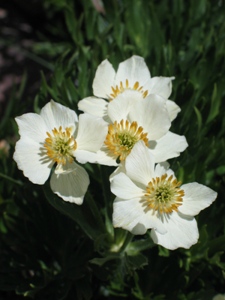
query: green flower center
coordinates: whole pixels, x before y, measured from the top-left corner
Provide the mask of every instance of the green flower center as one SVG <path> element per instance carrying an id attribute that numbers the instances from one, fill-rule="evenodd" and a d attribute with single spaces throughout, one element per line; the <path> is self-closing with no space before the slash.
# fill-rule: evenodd
<path id="1" fill-rule="evenodd" d="M 53 146 L 53 150 L 59 154 L 60 155 L 64 156 L 68 154 L 69 154 L 70 150 L 69 140 L 65 141 L 63 139 L 59 138 L 59 140 L 56 140 Z"/>
<path id="2" fill-rule="evenodd" d="M 158 202 L 162 203 L 166 203 L 170 201 L 174 195 L 174 193 L 170 188 L 170 186 L 166 185 L 164 186 L 160 186 L 156 189 L 155 194 L 155 196 Z"/>
<path id="3" fill-rule="evenodd" d="M 137 137 L 135 136 L 131 136 L 129 133 L 125 132 L 124 133 L 118 134 L 118 139 L 120 140 L 120 144 L 121 146 L 125 146 L 127 149 L 127 150 L 132 149 L 134 145 L 137 141 Z"/>

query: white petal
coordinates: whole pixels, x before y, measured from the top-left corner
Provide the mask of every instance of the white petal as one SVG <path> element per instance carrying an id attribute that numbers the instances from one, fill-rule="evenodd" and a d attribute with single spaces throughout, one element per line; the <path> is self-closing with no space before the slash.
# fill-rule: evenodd
<path id="1" fill-rule="evenodd" d="M 149 141 L 149 148 L 151 151 L 151 153 L 155 156 L 155 160 L 158 164 L 158 162 L 162 162 L 175 157 L 178 157 L 182 151 L 183 152 L 186 149 L 188 145 L 185 137 L 173 133 L 169 131 L 165 134 L 165 135 L 156 141 Z"/>
<path id="2" fill-rule="evenodd" d="M 30 139 L 38 143 L 42 143 L 44 142 L 46 137 L 47 137 L 46 133 L 48 129 L 44 121 L 40 115 L 33 113 L 28 113 L 21 116 L 15 118 L 19 128 L 19 132 L 21 137 L 25 137 Z"/>
<path id="3" fill-rule="evenodd" d="M 143 127 L 144 131 L 148 133 L 149 140 L 156 140 L 160 138 L 165 134 L 166 134 L 169 129 L 171 125 L 168 112 L 166 106 L 166 101 L 159 96 L 155 95 L 151 95 L 140 101 L 136 103 L 136 104 L 132 106 L 130 111 L 129 116 L 130 121 L 137 121 L 138 125 Z"/>
<path id="4" fill-rule="evenodd" d="M 143 101 L 143 98 L 140 92 L 132 90 L 125 90 L 124 92 L 120 94 L 108 104 L 108 115 L 110 119 L 112 122 L 117 121 L 121 121 L 122 119 L 126 120 L 129 113 L 131 109 L 134 104 L 140 101 Z"/>
<path id="5" fill-rule="evenodd" d="M 143 58 L 135 55 L 130 58 L 119 64 L 119 66 L 116 75 L 115 85 L 119 85 L 122 81 L 124 84 L 127 78 L 128 80 L 131 88 L 136 82 L 140 82 L 140 86 L 146 85 L 144 84 L 149 80 L 150 76 L 150 73 L 148 68 Z"/>
<path id="6" fill-rule="evenodd" d="M 44 184 L 48 178 L 53 164 L 51 160 L 45 155 L 41 149 L 42 146 L 39 143 L 32 140 L 24 137 L 19 140 L 16 144 L 15 151 L 13 158 L 17 163 L 19 169 L 23 171 L 24 175 L 32 182 L 36 184 Z"/>
<path id="7" fill-rule="evenodd" d="M 122 161 L 118 166 L 111 174 L 109 178 L 110 183 L 116 175 L 120 173 L 126 173 L 124 161 Z"/>
<path id="8" fill-rule="evenodd" d="M 61 125 L 63 129 L 72 125 L 76 126 L 75 125 L 75 122 L 77 122 L 77 116 L 75 112 L 67 107 L 64 106 L 51 100 L 50 102 L 45 105 L 42 109 L 40 113 L 41 117 L 43 118 L 49 129 L 50 130 L 54 129 L 54 128 L 58 129 Z"/>
<path id="9" fill-rule="evenodd" d="M 225 300 L 225 294 L 219 294 L 215 295 L 212 299 L 213 300 Z"/>
<path id="10" fill-rule="evenodd" d="M 167 99 L 166 104 L 170 118 L 171 122 L 172 121 L 177 117 L 177 115 L 181 110 L 179 106 L 173 101 L 169 100 L 168 101 Z"/>
<path id="11" fill-rule="evenodd" d="M 92 156 L 95 161 L 93 161 L 102 165 L 113 166 L 118 166 L 118 163 L 116 162 L 116 158 L 110 155 L 109 152 L 105 146 L 103 146 L 100 150 L 96 152 L 96 154 Z"/>
<path id="12" fill-rule="evenodd" d="M 131 231 L 132 234 L 137 235 L 142 235 L 146 233 L 147 229 L 143 224 L 139 223 L 137 223 L 133 228 Z"/>
<path id="13" fill-rule="evenodd" d="M 126 172 L 129 177 L 134 181 L 140 183 L 145 187 L 146 187 L 148 183 L 154 176 L 154 158 L 151 154 L 148 148 L 144 143 L 143 141 L 139 141 L 139 142 L 135 144 L 131 152 L 127 157 L 125 163 Z"/>
<path id="14" fill-rule="evenodd" d="M 92 152 L 96 152 L 100 149 L 103 144 L 108 131 L 108 123 L 105 122 L 102 118 L 98 118 L 94 116 L 84 113 L 79 116 L 79 121 L 77 137 L 76 136 L 77 148 L 79 150 L 83 150 Z M 76 156 L 76 152 L 75 150 L 75 154 Z"/>
<path id="15" fill-rule="evenodd" d="M 172 250 L 176 249 L 179 247 L 186 248 L 186 249 L 190 248 L 193 244 L 197 243 L 199 236 L 197 225 L 197 223 L 195 219 L 191 217 L 186 217 L 181 214 L 174 212 L 168 217 L 170 218 L 165 219 L 164 225 L 167 229 L 167 233 L 163 234 L 159 233 L 157 229 L 153 229 L 151 232 L 151 237 L 155 243 L 161 245 L 166 248 Z"/>
<path id="16" fill-rule="evenodd" d="M 131 199 L 128 201 L 124 201 L 123 199 L 117 198 L 114 200 L 113 207 L 113 213 L 112 217 L 113 221 L 113 226 L 116 227 L 122 227 L 122 228 L 127 230 L 132 231 L 135 226 L 139 223 L 139 221 L 143 214 L 143 210 L 140 210 L 139 199 Z M 145 230 L 146 232 L 146 227 Z"/>
<path id="17" fill-rule="evenodd" d="M 149 211 L 145 211 L 143 205 L 140 201 L 140 198 L 134 198 L 134 197 L 128 200 L 124 200 L 119 198 L 116 198 L 113 204 L 113 223 L 114 227 L 121 227 L 132 232 L 134 234 L 144 234 L 148 228 L 156 228 L 162 233 L 167 233 L 164 225 L 158 217 L 154 215 Z"/>
<path id="18" fill-rule="evenodd" d="M 172 79 L 173 81 L 174 77 L 152 77 L 146 85 L 145 88 L 146 89 L 148 90 L 148 95 L 152 94 L 156 94 L 166 99 L 170 96 L 172 89 Z"/>
<path id="19" fill-rule="evenodd" d="M 70 164 L 69 162 L 67 165 L 70 170 L 70 172 L 60 173 L 62 174 L 57 174 L 53 173 L 51 177 L 50 183 L 52 191 L 64 200 L 70 202 L 75 203 L 79 205 L 83 203 L 83 199 L 88 187 L 89 183 L 89 178 L 88 174 L 83 167 L 81 167 L 75 163 Z"/>
<path id="20" fill-rule="evenodd" d="M 108 101 L 94 97 L 88 97 L 83 99 L 78 102 L 78 106 L 79 110 L 84 111 L 82 112 L 88 113 L 95 116 L 104 118 L 107 114 Z"/>
<path id="21" fill-rule="evenodd" d="M 64 169 L 64 165 L 60 163 L 58 164 L 57 165 L 55 169 L 55 174 L 59 175 L 57 174 L 63 174 L 64 173 L 65 174 L 70 172 L 73 170 L 68 170 Z"/>
<path id="22" fill-rule="evenodd" d="M 201 184 L 195 182 L 193 183 L 185 184 L 181 186 L 181 189 L 183 189 L 185 193 L 184 197 L 183 198 L 183 204 L 179 207 L 179 211 L 183 213 L 184 214 L 193 216 L 197 215 L 200 211 L 211 205 L 214 200 L 216 199 L 217 195 L 217 193 L 211 189 Z"/>
<path id="23" fill-rule="evenodd" d="M 106 59 L 99 65 L 96 71 L 95 77 L 93 83 L 93 91 L 94 95 L 98 97 L 103 98 L 109 99 L 112 92 L 111 88 L 113 84 L 115 76 L 115 71 L 111 63 Z"/>
<path id="24" fill-rule="evenodd" d="M 107 147 L 104 145 L 103 145 L 100 150 L 95 153 L 93 152 L 83 150 L 79 150 L 79 149 L 75 151 L 76 160 L 80 163 L 84 164 L 84 163 L 88 162 L 93 163 L 97 163 L 102 165 L 113 166 L 118 166 L 118 164 L 116 161 L 116 159 L 117 157 L 112 156 L 109 151 Z"/>
<path id="25" fill-rule="evenodd" d="M 127 175 L 123 173 L 118 173 L 120 174 L 115 175 L 112 180 L 111 183 L 111 189 L 112 193 L 118 197 L 123 199 L 140 198 L 144 195 L 145 191 L 142 189 L 136 186 L 132 181 Z"/>
<path id="26" fill-rule="evenodd" d="M 67 162 L 64 166 L 64 164 L 57 164 L 56 168 L 55 169 L 55 173 L 56 175 L 67 174 L 73 172 L 74 172 L 74 171 L 76 167 L 76 166 L 73 161 L 72 163 Z"/>
<path id="27" fill-rule="evenodd" d="M 161 162 L 163 163 L 158 163 L 155 167 L 155 177 L 160 177 L 165 174 L 169 175 L 167 176 L 173 175 L 174 177 L 174 172 L 170 169 L 169 168 L 169 163 L 167 162 Z"/>

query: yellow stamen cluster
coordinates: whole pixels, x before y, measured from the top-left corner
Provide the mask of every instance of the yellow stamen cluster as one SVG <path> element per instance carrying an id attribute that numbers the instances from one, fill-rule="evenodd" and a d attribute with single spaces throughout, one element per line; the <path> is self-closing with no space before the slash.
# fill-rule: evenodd
<path id="1" fill-rule="evenodd" d="M 144 99 L 148 94 L 148 90 L 143 91 L 143 86 L 140 86 L 139 82 L 137 80 L 134 84 L 132 88 L 132 85 L 131 87 L 128 80 L 126 78 L 125 84 L 124 85 L 122 81 L 120 81 L 120 85 L 116 85 L 115 87 L 111 87 L 112 91 L 112 93 L 110 95 L 110 100 L 112 100 L 116 97 L 121 93 L 128 89 L 133 90 L 135 90 L 141 93 Z"/>
<path id="2" fill-rule="evenodd" d="M 165 174 L 160 177 L 153 178 L 148 184 L 146 191 L 145 197 L 143 201 L 145 206 L 149 209 L 159 212 L 161 214 L 165 213 L 168 214 L 174 211 L 178 211 L 178 207 L 182 204 L 184 194 L 183 190 L 179 188 L 181 184 L 176 178 L 172 175 L 167 178 L 167 174 Z"/>
<path id="3" fill-rule="evenodd" d="M 116 120 L 113 124 L 110 124 L 108 128 L 108 133 L 106 137 L 105 144 L 109 150 L 110 153 L 115 157 L 120 159 L 120 161 L 121 161 L 125 160 L 127 156 L 130 152 L 137 141 L 142 140 L 144 141 L 147 146 L 148 144 L 148 140 L 147 135 L 148 134 L 143 132 L 143 128 L 138 126 L 137 122 L 134 122 L 130 123 L 127 119 L 126 121 L 122 120 L 121 120 L 118 124 Z"/>
<path id="4" fill-rule="evenodd" d="M 60 126 L 59 129 L 54 128 L 51 135 L 49 132 L 46 133 L 48 137 L 45 140 L 44 146 L 47 150 L 47 154 L 51 160 L 52 159 L 55 162 L 59 164 L 65 165 L 67 161 L 71 163 L 73 162 L 73 151 L 76 150 L 77 146 L 76 140 L 74 138 L 71 134 L 72 134 L 72 128 L 65 128 L 65 131 L 62 130 L 62 126 Z"/>

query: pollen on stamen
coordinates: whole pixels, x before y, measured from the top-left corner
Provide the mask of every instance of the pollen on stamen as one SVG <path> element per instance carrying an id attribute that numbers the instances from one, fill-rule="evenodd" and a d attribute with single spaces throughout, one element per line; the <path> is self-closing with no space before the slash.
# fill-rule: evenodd
<path id="1" fill-rule="evenodd" d="M 51 135 L 48 131 L 47 133 L 46 131 L 47 137 L 45 140 L 44 147 L 45 147 L 47 156 L 53 161 L 59 164 L 65 165 L 67 161 L 68 162 L 72 163 L 73 161 L 73 153 L 76 149 L 77 148 L 77 144 L 75 139 L 72 135 L 72 128 L 67 127 L 64 132 L 62 129 L 62 126 L 60 126 L 59 129 L 54 128 Z"/>
<path id="2" fill-rule="evenodd" d="M 139 86 L 139 82 L 135 82 L 134 86 L 133 84 L 133 89 L 136 90 L 138 90 Z"/>
<path id="3" fill-rule="evenodd" d="M 178 211 L 178 206 L 182 205 L 184 193 L 184 190 L 180 189 L 181 183 L 175 178 L 171 174 L 168 178 L 169 175 L 165 174 L 160 177 L 153 178 L 148 184 L 146 188 L 146 193 L 141 201 L 146 208 L 147 209 L 153 210 L 153 212 L 158 212 L 161 214 L 165 213 L 168 214 L 172 213 L 174 211 Z"/>
<path id="4" fill-rule="evenodd" d="M 124 83 L 121 80 L 119 84 L 120 85 L 113 86 L 111 87 L 112 93 L 110 95 L 110 101 L 117 97 L 118 95 L 122 93 L 126 90 L 135 90 L 141 93 L 144 99 L 148 94 L 148 90 L 143 90 L 143 86 L 140 86 L 140 84 L 137 80 L 133 85 L 134 86 L 130 85 L 130 84 L 128 79 L 126 79 Z"/>
<path id="5" fill-rule="evenodd" d="M 121 161 L 125 160 L 127 156 L 130 152 L 137 141 L 142 140 L 144 141 L 147 146 L 148 142 L 147 133 L 144 133 L 143 128 L 138 126 L 137 122 L 133 122 L 131 123 L 127 120 L 122 120 L 118 123 L 116 120 L 113 124 L 110 124 L 108 128 L 108 133 L 104 142 L 107 147 L 109 152 L 113 157 L 117 158 Z"/>

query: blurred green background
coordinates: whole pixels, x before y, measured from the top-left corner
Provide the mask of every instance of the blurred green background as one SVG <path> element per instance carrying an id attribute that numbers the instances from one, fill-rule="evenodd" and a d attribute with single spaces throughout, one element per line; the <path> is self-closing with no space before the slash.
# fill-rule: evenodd
<path id="1" fill-rule="evenodd" d="M 173 0 L 92 0 L 12 0 L 0 3 L 0 234 L 0 299 L 70 299 L 154 299 L 209 300 L 219 293 L 225 293 L 225 198 L 225 146 L 224 142 L 225 124 L 225 0 Z M 112 230 L 111 218 L 113 196 L 109 190 L 108 176 L 113 169 L 89 165 L 85 165 L 91 177 L 89 192 L 82 207 L 75 207 L 52 196 L 47 183 L 45 187 L 34 185 L 25 178 L 12 159 L 15 144 L 19 137 L 14 117 L 27 112 L 38 112 L 51 98 L 77 111 L 77 101 L 92 94 L 92 83 L 97 66 L 106 58 L 117 68 L 117 64 L 135 54 L 144 57 L 152 76 L 175 76 L 171 98 L 182 108 L 171 129 L 174 133 L 186 136 L 189 146 L 181 156 L 170 161 L 171 167 L 183 183 L 196 181 L 210 187 L 218 192 L 217 200 L 197 217 L 200 234 L 199 242 L 188 250 L 179 249 L 172 251 L 153 245 L 148 234 L 136 237 L 129 246 L 115 253 L 111 249 L 122 240 L 125 245 L 129 238 L 123 230 Z"/>

